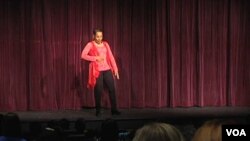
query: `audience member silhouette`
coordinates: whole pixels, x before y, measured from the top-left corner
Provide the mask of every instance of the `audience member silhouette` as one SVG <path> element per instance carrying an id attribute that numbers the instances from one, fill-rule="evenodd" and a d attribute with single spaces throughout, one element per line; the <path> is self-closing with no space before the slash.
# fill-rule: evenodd
<path id="1" fill-rule="evenodd" d="M 70 130 L 70 121 L 68 119 L 62 118 L 64 119 L 59 120 L 59 125 L 62 129 L 63 130 L 65 131 Z"/>
<path id="2" fill-rule="evenodd" d="M 38 141 L 40 139 L 43 132 L 42 124 L 39 122 L 31 122 L 29 125 L 29 132 L 27 136 L 27 139 L 30 141 Z"/>
<path id="3" fill-rule="evenodd" d="M 0 115 L 0 137 L 2 134 L 2 130 L 1 132 L 2 128 L 1 130 L 2 124 L 3 115 L 1 113 Z"/>
<path id="4" fill-rule="evenodd" d="M 76 132 L 80 134 L 84 134 L 86 131 L 86 123 L 85 119 L 81 118 L 80 118 L 76 120 L 75 124 L 74 128 L 75 127 Z"/>
<path id="5" fill-rule="evenodd" d="M 13 113 L 8 113 L 4 115 L 2 119 L 2 123 L 1 128 L 2 132 L 2 136 L 0 136 L 0 141 L 26 141 L 26 139 L 22 138 L 21 135 L 21 125 L 20 120 L 17 114 Z"/>
<path id="6" fill-rule="evenodd" d="M 118 139 L 118 131 L 119 133 L 118 125 L 116 121 L 112 119 L 107 119 L 103 121 L 101 127 L 101 141 L 117 141 Z"/>

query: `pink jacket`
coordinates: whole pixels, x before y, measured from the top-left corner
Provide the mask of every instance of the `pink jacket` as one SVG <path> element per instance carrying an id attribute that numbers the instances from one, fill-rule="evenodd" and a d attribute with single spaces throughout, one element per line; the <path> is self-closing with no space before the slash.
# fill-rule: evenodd
<path id="1" fill-rule="evenodd" d="M 89 68 L 89 74 L 88 83 L 87 87 L 90 88 L 94 88 L 94 87 L 96 83 L 96 79 L 98 78 L 99 74 L 100 73 L 98 69 L 98 65 L 96 60 L 96 56 L 99 56 L 99 53 L 96 46 L 95 47 L 94 41 L 92 41 L 88 43 L 83 50 L 81 56 L 81 58 L 86 60 L 89 61 L 90 61 Z M 106 59 L 108 64 L 112 71 L 113 72 L 119 71 L 118 70 L 118 69 L 113 55 L 111 51 L 110 47 L 107 42 L 103 41 L 103 43 L 107 50 Z"/>

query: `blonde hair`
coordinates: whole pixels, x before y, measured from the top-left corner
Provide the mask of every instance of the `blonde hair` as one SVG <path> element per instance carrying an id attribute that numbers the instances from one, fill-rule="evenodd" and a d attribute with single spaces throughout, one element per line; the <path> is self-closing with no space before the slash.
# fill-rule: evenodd
<path id="1" fill-rule="evenodd" d="M 169 124 L 163 123 L 153 123 L 144 126 L 136 131 L 135 138 L 134 136 L 133 141 L 184 141 L 184 137 L 183 136 L 179 130 L 173 126 Z"/>
<path id="2" fill-rule="evenodd" d="M 221 128 L 222 122 L 218 120 L 211 120 L 206 122 L 195 132 L 193 139 L 191 140 L 193 141 L 221 141 L 222 139 L 222 135 L 221 137 L 222 131 L 221 131 L 222 129 Z"/>

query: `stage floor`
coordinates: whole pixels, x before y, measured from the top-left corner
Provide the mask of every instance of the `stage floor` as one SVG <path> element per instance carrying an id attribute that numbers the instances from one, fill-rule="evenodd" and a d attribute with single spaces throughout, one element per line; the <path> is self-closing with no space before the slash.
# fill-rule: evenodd
<path id="1" fill-rule="evenodd" d="M 118 116 L 112 116 L 109 109 L 103 109 L 100 117 L 95 117 L 95 109 L 88 109 L 88 108 L 80 110 L 70 110 L 48 111 L 32 111 L 20 112 L 16 112 L 20 118 L 22 122 L 29 121 L 43 121 L 45 122 L 51 120 L 56 120 L 60 119 L 65 118 L 69 120 L 75 120 L 79 118 L 83 118 L 87 121 L 94 121 L 103 120 L 108 118 L 112 118 L 118 120 L 139 120 L 144 119 L 148 120 L 153 119 L 192 119 L 199 118 L 197 119 L 204 118 L 249 118 L 250 114 L 250 107 L 192 107 L 188 108 L 165 108 L 155 109 L 151 108 L 135 109 L 119 109 L 123 113 Z M 2 115 L 7 112 L 0 112 Z"/>

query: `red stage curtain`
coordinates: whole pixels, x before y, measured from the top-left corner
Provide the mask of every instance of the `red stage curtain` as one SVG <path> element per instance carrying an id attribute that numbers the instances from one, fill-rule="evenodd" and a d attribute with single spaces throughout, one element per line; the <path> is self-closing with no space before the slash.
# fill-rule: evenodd
<path id="1" fill-rule="evenodd" d="M 117 97 L 119 108 L 170 107 L 213 106 L 250 106 L 250 44 L 249 40 L 250 22 L 250 4 L 249 0 L 167 0 L 0 0 L 0 111 L 56 110 L 63 109 L 78 109 L 82 106 L 94 107 L 94 94 L 86 88 L 88 73 L 88 62 L 80 59 L 81 52 L 86 43 L 92 39 L 92 29 L 98 27 L 104 29 L 104 37 L 109 43 L 118 64 L 121 79 L 116 81 Z M 102 101 L 103 106 L 109 106 L 108 95 L 104 93 Z"/>

